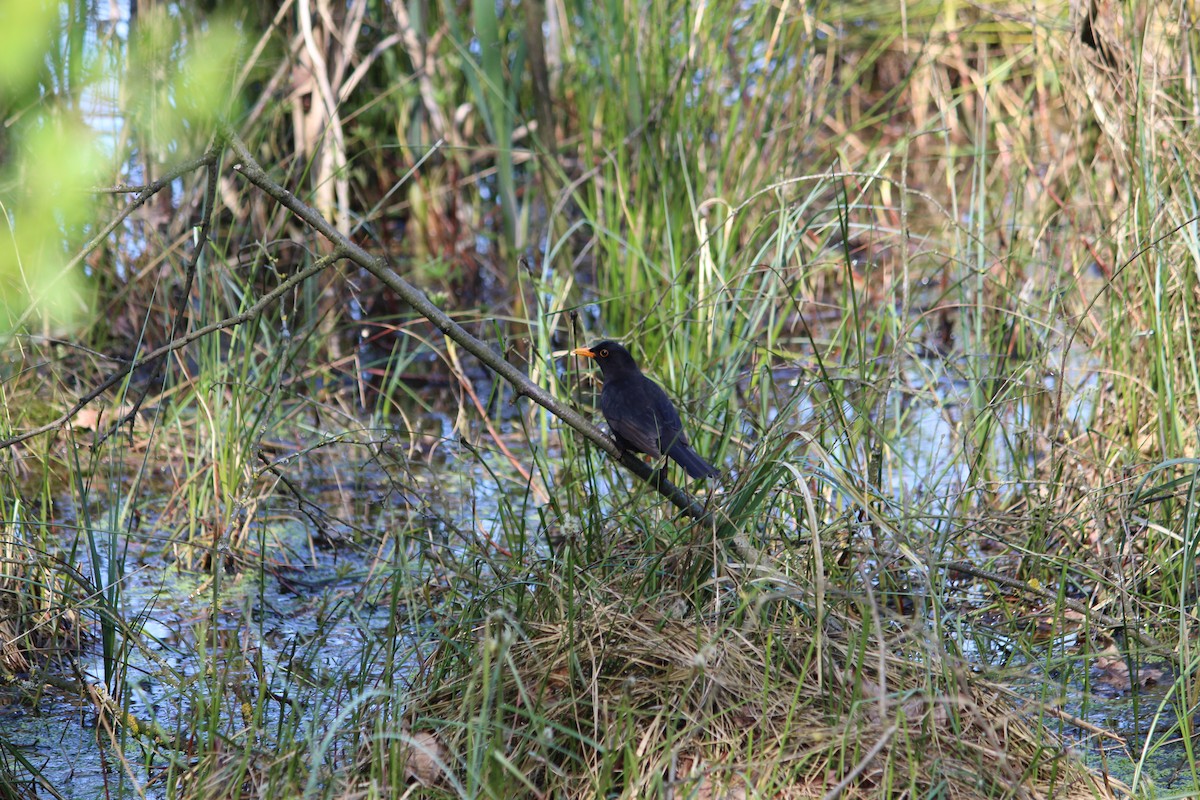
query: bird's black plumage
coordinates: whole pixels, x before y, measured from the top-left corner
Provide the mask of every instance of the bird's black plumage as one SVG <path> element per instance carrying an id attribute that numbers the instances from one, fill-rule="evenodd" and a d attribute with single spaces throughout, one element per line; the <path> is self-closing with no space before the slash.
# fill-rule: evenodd
<path id="1" fill-rule="evenodd" d="M 594 359 L 600 367 L 604 380 L 600 401 L 600 407 L 620 447 L 659 458 L 665 454 L 681 465 L 692 478 L 715 477 L 721 473 L 693 450 L 683 429 L 679 414 L 662 388 L 643 374 L 630 354 L 622 345 L 611 341 L 603 341 L 589 348 L 577 348 L 571 353 Z"/>

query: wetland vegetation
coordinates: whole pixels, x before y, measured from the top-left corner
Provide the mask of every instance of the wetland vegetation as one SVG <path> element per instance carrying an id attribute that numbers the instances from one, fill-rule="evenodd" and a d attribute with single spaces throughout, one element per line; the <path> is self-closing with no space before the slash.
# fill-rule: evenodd
<path id="1" fill-rule="evenodd" d="M 575 2 L 77 2 L 12 4 L 0 13 L 0 197 L 7 223 L 0 254 L 0 698 L 0 797 L 516 797 L 1085 798 L 1194 796 L 1200 784 L 1196 753 L 1200 422 L 1200 179 L 1196 20 L 1186 3 L 913 3 Z M 622 342 L 677 406 L 693 446 L 723 474 L 698 482 L 615 449 L 596 408 L 600 375 L 568 354 L 607 337 Z"/>

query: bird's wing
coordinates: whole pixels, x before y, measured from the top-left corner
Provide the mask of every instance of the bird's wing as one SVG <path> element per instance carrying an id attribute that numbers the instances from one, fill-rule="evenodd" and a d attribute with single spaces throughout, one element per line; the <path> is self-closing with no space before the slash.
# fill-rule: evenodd
<path id="1" fill-rule="evenodd" d="M 656 458 L 662 456 L 669 446 L 677 442 L 687 443 L 678 415 L 666 394 L 659 386 L 640 374 L 637 382 L 625 382 L 620 386 L 612 384 L 610 390 L 601 395 L 601 408 L 613 432 L 634 449 Z"/>

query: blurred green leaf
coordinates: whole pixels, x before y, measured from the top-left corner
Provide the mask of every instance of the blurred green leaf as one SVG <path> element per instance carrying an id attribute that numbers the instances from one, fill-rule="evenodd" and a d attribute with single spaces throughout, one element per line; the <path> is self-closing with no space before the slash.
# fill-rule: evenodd
<path id="1" fill-rule="evenodd" d="M 128 46 L 131 68 L 115 75 L 96 68 L 84 80 L 56 81 L 53 96 L 37 80 L 47 63 L 57 63 L 72 46 L 70 39 L 58 31 L 60 19 L 56 3 L 6 3 L 0 11 L 0 68 L 4 107 L 22 109 L 12 120 L 2 143 L 7 156 L 0 172 L 0 206 L 6 224 L 0 238 L 0 329 L 9 332 L 36 320 L 56 326 L 67 324 L 86 308 L 84 277 L 78 258 L 80 248 L 102 223 L 98 203 L 89 189 L 104 180 L 108 158 L 87 116 L 104 86 L 124 81 L 131 105 L 124 122 L 145 135 L 160 158 L 175 152 L 193 153 L 204 146 L 215 118 L 230 112 L 232 88 L 241 51 L 241 37 L 234 25 L 214 19 L 194 28 L 184 28 L 178 19 L 159 6 L 139 18 Z"/>
<path id="2" fill-rule="evenodd" d="M 0 95 L 7 101 L 26 92 L 42 66 L 42 58 L 52 42 L 58 19 L 59 5 L 45 0 L 14 0 L 0 3 Z"/>
<path id="3" fill-rule="evenodd" d="M 47 323 L 68 324 L 85 308 L 82 291 L 82 276 L 78 269 L 65 269 L 95 216 L 95 200 L 86 188 L 95 183 L 104 160 L 96 145 L 94 131 L 74 117 L 54 110 L 33 118 L 17 132 L 15 156 L 0 174 L 0 198 L 7 223 L 0 250 L 0 306 L 5 332 L 9 332 L 33 311 Z"/>
<path id="4" fill-rule="evenodd" d="M 148 136 L 153 147 L 160 156 L 203 146 L 215 119 L 230 113 L 234 96 L 233 85 L 241 53 L 242 37 L 233 25 L 221 19 L 210 20 L 202 28 L 184 29 L 178 18 L 161 7 L 142 17 L 130 43 L 129 95 L 131 99 L 130 120 L 138 131 Z"/>

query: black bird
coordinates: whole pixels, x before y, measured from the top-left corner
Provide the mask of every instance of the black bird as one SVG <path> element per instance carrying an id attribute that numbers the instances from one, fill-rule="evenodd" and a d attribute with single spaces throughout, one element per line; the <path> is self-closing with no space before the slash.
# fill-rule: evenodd
<path id="1" fill-rule="evenodd" d="M 718 476 L 720 472 L 691 449 L 678 413 L 662 388 L 643 374 L 630 354 L 622 345 L 611 341 L 603 341 L 590 348 L 576 348 L 571 354 L 594 359 L 600 367 L 604 380 L 600 401 L 600 407 L 620 448 L 643 453 L 657 459 L 665 454 L 681 465 L 692 479 Z"/>

